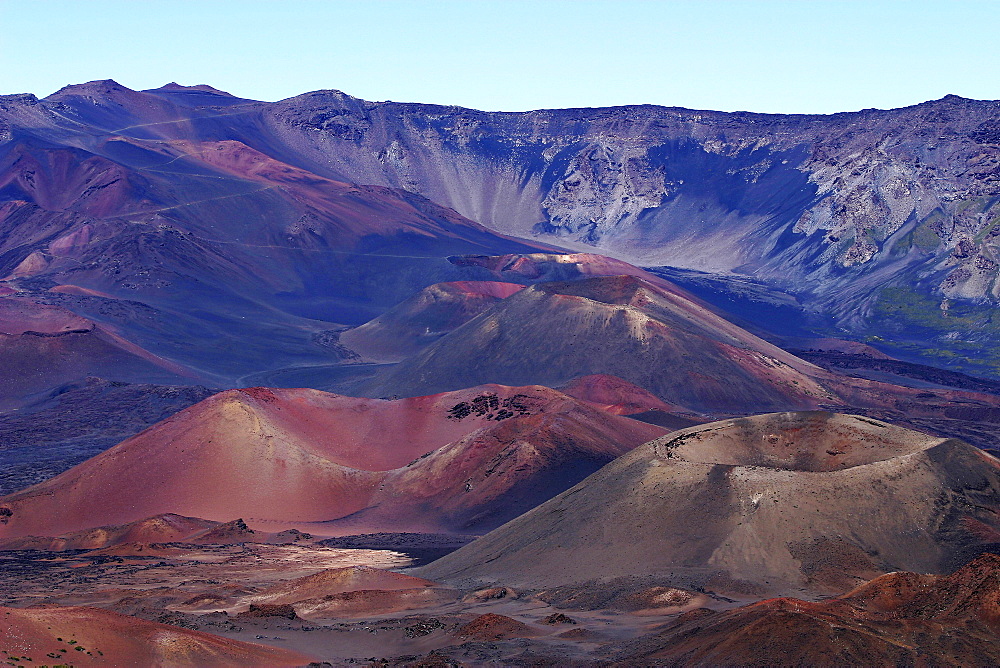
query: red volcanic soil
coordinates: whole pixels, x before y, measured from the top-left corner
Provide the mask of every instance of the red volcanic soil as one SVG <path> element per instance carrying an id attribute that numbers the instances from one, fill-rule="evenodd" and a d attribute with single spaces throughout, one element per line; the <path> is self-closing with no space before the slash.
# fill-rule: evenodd
<path id="1" fill-rule="evenodd" d="M 103 526 L 75 532 L 52 538 L 32 536 L 0 540 L 0 549 L 33 549 L 54 551 L 83 549 L 92 550 L 128 543 L 159 543 L 183 541 L 219 526 L 217 522 L 167 513 L 121 525 L 113 526 Z"/>
<path id="2" fill-rule="evenodd" d="M 546 387 L 513 388 L 493 385 L 437 395 L 391 401 L 345 397 L 312 390 L 253 388 L 220 392 L 50 480 L 0 499 L 0 537 L 53 536 L 170 512 L 224 522 L 233 517 L 292 526 L 337 520 L 377 504 L 376 517 L 435 525 L 452 520 L 470 521 L 486 500 L 498 505 L 495 510 L 510 520 L 521 484 L 538 491 L 532 478 L 553 486 L 545 498 L 570 485 L 624 451 L 665 432 L 661 428 L 602 413 Z M 472 474 L 485 477 L 527 457 L 525 466 L 502 483 L 494 482 L 469 495 L 463 481 Z M 597 436 L 582 435 L 578 444 L 564 435 L 587 425 L 601 425 Z M 431 480 L 423 470 L 433 470 L 436 475 L 462 475 L 461 480 L 444 477 Z M 445 496 L 435 499 L 423 495 L 428 489 Z M 546 434 L 563 436 L 546 443 Z M 491 465 L 486 453 L 500 458 Z M 455 457 L 466 447 L 471 454 Z M 369 529 L 382 530 L 377 521 Z"/>
<path id="3" fill-rule="evenodd" d="M 714 312 L 713 307 L 678 285 L 627 262 L 606 256 L 592 253 L 528 253 L 488 256 L 477 256 L 473 255 L 450 258 L 457 265 L 485 269 L 491 272 L 500 280 L 530 284 L 569 281 L 592 278 L 630 276 L 638 279 L 689 303 L 696 305 L 698 309 Z"/>
<path id="4" fill-rule="evenodd" d="M 558 389 L 568 395 L 594 405 L 608 412 L 619 415 L 628 415 L 653 410 L 659 410 L 667 412 L 676 411 L 677 407 L 667 404 L 648 391 L 620 378 L 604 374 L 593 374 L 577 378 Z"/>
<path id="5" fill-rule="evenodd" d="M 328 569 L 317 573 L 276 585 L 248 598 L 243 602 L 276 604 L 295 603 L 303 600 L 335 594 L 365 590 L 393 591 L 438 586 L 433 581 L 367 566 L 352 566 L 343 568 Z"/>
<path id="6" fill-rule="evenodd" d="M 114 381 L 168 384 L 188 384 L 191 380 L 191 373 L 180 367 L 153 355 L 107 331 L 92 328 L 88 330 L 70 330 L 55 334 L 28 332 L 16 335 L 0 334 L 0 357 L 4 362 L 4 368 L 0 372 L 0 409 L 20 406 L 30 396 L 63 384 L 92 376 L 98 376 Z"/>
<path id="7" fill-rule="evenodd" d="M 336 524 L 343 531 L 352 526 L 352 533 L 374 530 L 481 533 L 501 525 L 574 484 L 621 455 L 667 431 L 660 427 L 605 413 L 549 390 L 555 399 L 541 413 L 503 421 L 491 427 L 484 427 L 401 468 L 388 472 L 366 509 Z"/>
<path id="8" fill-rule="evenodd" d="M 57 334 L 73 331 L 90 331 L 95 327 L 92 322 L 58 306 L 38 304 L 27 299 L 12 297 L 0 298 L 0 334 L 19 335 L 29 331 L 41 334 Z"/>
<path id="9" fill-rule="evenodd" d="M 0 550 L 38 550 L 43 551 L 92 550 L 86 554 L 129 556 L 164 556 L 189 553 L 194 545 L 227 545 L 249 543 L 283 544 L 312 539 L 311 535 L 292 530 L 273 534 L 252 530 L 240 519 L 222 523 L 167 514 L 115 527 L 103 527 L 51 537 L 30 536 L 0 539 Z"/>
<path id="10" fill-rule="evenodd" d="M 471 319 L 497 302 L 523 289 L 524 285 L 487 281 L 463 281 L 436 284 L 428 287 L 369 322 L 341 334 L 339 342 L 368 359 L 378 361 L 398 361 L 416 352 Z"/>
<path id="11" fill-rule="evenodd" d="M 867 616 L 902 619 L 927 619 L 933 617 L 940 622 L 946 620 L 979 622 L 1000 636 L 1000 555 L 988 553 L 980 556 L 948 576 L 930 576 L 904 572 L 890 573 L 875 579 L 832 601 L 822 602 L 829 611 L 839 613 L 863 613 Z"/>
<path id="12" fill-rule="evenodd" d="M 96 374 L 114 380 L 175 382 L 193 375 L 181 366 L 159 357 L 126 340 L 108 329 L 59 306 L 43 304 L 21 297 L 0 297 L 0 358 L 5 362 L 0 374 L 0 408 L 17 405 L 19 400 L 55 385 Z"/>
<path id="13" fill-rule="evenodd" d="M 262 606 L 291 605 L 297 614 L 304 618 L 357 617 L 386 614 L 450 602 L 458 599 L 460 593 L 423 579 L 365 566 L 355 566 L 328 570 L 280 584 L 243 599 L 239 605 Z"/>
<path id="14" fill-rule="evenodd" d="M 372 396 L 391 393 L 413 395 L 491 382 L 514 385 L 539 384 L 568 389 L 607 407 L 619 403 L 616 393 L 636 392 L 625 388 L 614 390 L 606 383 L 575 380 L 587 376 L 615 376 L 655 397 L 675 410 L 721 415 L 840 406 L 899 411 L 907 416 L 946 417 L 956 407 L 1000 409 L 998 397 L 959 390 L 927 390 L 853 377 L 822 369 L 739 328 L 663 281 L 648 280 L 633 273 L 535 284 L 498 302 L 403 361 L 358 384 L 354 391 Z M 568 256 L 539 255 L 542 274 L 558 274 L 561 267 L 578 273 L 584 265 L 554 261 Z M 515 265 L 535 256 L 511 256 Z M 470 258 L 489 264 L 504 258 Z"/>
<path id="15" fill-rule="evenodd" d="M 493 613 L 488 613 L 479 616 L 459 629 L 456 633 L 461 637 L 481 641 L 492 642 L 517 638 L 528 638 L 540 635 L 540 632 L 517 620 L 506 616 Z"/>
<path id="16" fill-rule="evenodd" d="M 520 284 L 486 281 L 456 281 L 454 282 L 436 284 L 456 294 L 471 299 L 479 297 L 491 297 L 498 300 L 503 299 L 525 288 Z"/>
<path id="17" fill-rule="evenodd" d="M 624 645 L 610 655 L 615 661 L 627 664 L 740 665 L 800 665 L 823 666 L 866 665 L 997 665 L 1000 660 L 1000 557 L 988 553 L 948 576 L 938 577 L 905 572 L 884 575 L 841 597 L 813 603 L 791 598 L 772 599 L 724 612 L 702 609 L 683 615 L 661 632 Z"/>
<path id="18" fill-rule="evenodd" d="M 92 289 L 73 285 L 66 284 L 52 287 L 48 291 L 59 294 L 67 294 L 81 296 L 89 296 L 113 299 L 114 297 L 107 293 Z"/>
<path id="19" fill-rule="evenodd" d="M 201 544 L 228 544 L 248 542 L 252 541 L 259 542 L 264 539 L 264 535 L 249 528 L 241 518 L 229 522 L 218 524 L 210 528 L 187 537 L 186 541 Z"/>
<path id="20" fill-rule="evenodd" d="M 4 186 L 14 195 L 10 199 L 33 203 L 46 211 L 71 211 L 97 218 L 124 213 L 132 208 L 133 185 L 126 167 L 106 158 L 77 148 L 61 147 L 38 150 L 24 143 L 16 143 L 0 160 L 0 186 Z M 11 273 L 15 276 L 36 275 L 48 266 L 48 258 L 36 249 Z M 19 230 L 20 235 L 34 231 Z"/>
<path id="21" fill-rule="evenodd" d="M 80 607 L 18 608 L 0 607 L 0 659 L 12 665 L 41 665 L 46 663 L 82 666 L 299 666 L 309 663 L 313 658 L 297 652 L 228 639 L 202 632 L 147 621 L 95 608 Z"/>
<path id="22" fill-rule="evenodd" d="M 0 185 L 6 196 L 0 207 L 0 266 L 12 285 L 26 292 L 56 285 L 46 296 L 99 322 L 150 351 L 214 380 L 234 384 L 249 374 L 302 364 L 329 362 L 328 353 L 312 339 L 326 320 L 332 329 L 364 322 L 430 283 L 464 275 L 445 259 L 452 255 L 552 248 L 499 234 L 421 196 L 395 188 L 345 183 L 302 168 L 293 151 L 277 149 L 267 141 L 254 147 L 233 138 L 213 119 L 260 112 L 208 109 L 240 101 L 204 87 L 169 87 L 148 93 L 129 91 L 111 81 L 69 87 L 24 111 L 34 114 L 32 127 L 49 141 L 32 132 L 8 142 L 0 159 Z M 93 132 L 64 144 L 66 131 L 75 133 L 88 124 Z M 261 128 L 243 127 L 251 144 Z"/>
<path id="23" fill-rule="evenodd" d="M 25 257 L 11 272 L 7 279 L 33 276 L 42 272 L 49 267 L 49 263 L 44 254 L 38 251 L 34 251 Z"/>

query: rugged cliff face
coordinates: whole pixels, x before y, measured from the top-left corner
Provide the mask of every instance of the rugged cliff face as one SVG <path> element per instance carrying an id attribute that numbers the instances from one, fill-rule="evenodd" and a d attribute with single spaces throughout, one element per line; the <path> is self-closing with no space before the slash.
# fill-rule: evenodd
<path id="1" fill-rule="evenodd" d="M 524 236 L 537 235 L 563 243 L 587 244 L 641 265 L 670 265 L 716 272 L 738 271 L 796 286 L 808 275 L 808 288 L 820 292 L 833 280 L 914 266 L 935 273 L 942 296 L 962 298 L 998 297 L 994 198 L 1000 194 L 1000 103 L 949 97 L 907 108 L 818 116 L 707 112 L 649 106 L 497 113 L 428 105 L 364 102 L 335 91 L 319 91 L 267 106 L 267 124 L 302 156 L 316 161 L 338 178 L 414 190 L 492 228 Z"/>

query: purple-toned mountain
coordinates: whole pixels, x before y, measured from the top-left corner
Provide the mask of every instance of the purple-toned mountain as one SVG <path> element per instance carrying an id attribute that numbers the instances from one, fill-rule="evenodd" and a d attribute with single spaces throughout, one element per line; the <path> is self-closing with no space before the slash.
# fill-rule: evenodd
<path id="1" fill-rule="evenodd" d="M 345 332 L 340 337 L 341 344 L 369 359 L 395 362 L 410 356 L 501 300 L 523 289 L 524 285 L 492 281 L 461 281 L 436 284 L 428 287 L 369 322 Z"/>
<path id="2" fill-rule="evenodd" d="M 902 109 L 864 111 L 823 116 L 711 112 L 650 106 L 501 113 L 432 105 L 366 102 L 337 91 L 317 91 L 274 103 L 244 101 L 206 86 L 184 87 L 173 84 L 142 93 L 105 81 L 69 86 L 41 101 L 25 95 L 3 97 L 0 112 L 9 137 L 29 132 L 81 146 L 115 139 L 212 141 L 236 139 L 272 157 L 336 180 L 383 185 L 420 193 L 494 229 L 524 236 L 539 234 L 563 244 L 578 242 L 633 261 L 719 271 L 741 270 L 794 284 L 808 269 L 818 288 L 852 266 L 867 274 L 875 268 L 952 252 L 945 292 L 954 297 L 993 294 L 989 272 L 975 271 L 977 257 L 988 259 L 994 214 L 991 199 L 1000 193 L 1000 104 L 952 96 Z"/>
<path id="3" fill-rule="evenodd" d="M 316 351 L 303 332 L 317 333 L 315 319 L 345 324 L 362 323 L 432 282 L 470 278 L 435 261 L 445 254 L 525 252 L 526 244 L 497 236 L 497 232 L 598 251 L 633 262 L 749 276 L 796 295 L 805 310 L 832 317 L 838 326 L 881 337 L 897 356 L 917 356 L 997 374 L 1000 352 L 991 312 L 997 295 L 996 226 L 1000 188 L 1000 103 L 949 97 L 905 108 L 816 116 L 710 112 L 648 106 L 499 113 L 422 104 L 366 102 L 337 91 L 317 91 L 274 103 L 243 100 L 203 85 L 132 91 L 109 80 L 69 86 L 41 101 L 27 94 L 0 97 L 0 272 L 28 278 L 70 273 L 93 290 L 111 284 L 166 315 L 143 333 L 157 353 L 225 378 L 255 370 L 264 351 L 252 341 L 281 339 L 279 366 L 314 363 Z M 255 330 L 236 354 L 215 348 L 202 355 L 167 344 L 201 328 L 218 335 L 221 329 L 187 312 L 195 306 L 217 310 L 228 325 L 251 320 Z M 166 297 L 182 291 L 188 296 L 180 306 Z M 736 288 L 721 280 L 711 289 L 723 292 Z M 224 368 L 219 360 L 243 356 Z M 791 327 L 773 318 L 770 327 Z"/>
<path id="4" fill-rule="evenodd" d="M 328 330 L 366 321 L 430 283 L 462 277 L 463 271 L 444 258 L 456 254 L 536 251 L 550 247 L 504 237 L 416 194 L 388 187 L 341 182 L 282 161 L 283 152 L 268 143 L 266 128 L 245 119 L 259 114 L 261 106 L 203 87 L 168 86 L 153 93 L 132 91 L 109 81 L 67 87 L 43 101 L 24 96 L 0 98 L 0 276 L 10 297 L 50 307 L 61 306 L 106 331 L 121 334 L 144 355 L 174 364 L 171 371 L 214 383 L 230 383 L 244 374 L 295 364 L 326 363 L 337 358 L 326 344 Z M 269 154 L 241 141 L 249 137 Z"/>

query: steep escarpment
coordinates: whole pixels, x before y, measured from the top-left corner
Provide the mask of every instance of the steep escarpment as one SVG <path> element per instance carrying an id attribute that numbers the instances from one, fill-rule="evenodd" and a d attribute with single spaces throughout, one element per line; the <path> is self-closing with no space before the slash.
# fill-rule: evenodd
<path id="1" fill-rule="evenodd" d="M 613 108 L 548 110 L 516 113 L 488 112 L 434 105 L 366 102 L 337 91 L 316 91 L 272 104 L 195 90 L 209 105 L 191 107 L 191 91 L 167 88 L 138 93 L 108 81 L 69 87 L 44 100 L 9 95 L 0 110 L 7 125 L 66 137 L 67 126 L 53 112 L 78 121 L 72 132 L 87 136 L 81 125 L 118 136 L 116 157 L 140 155 L 119 140 L 170 139 L 189 154 L 202 149 L 189 143 L 197 139 L 237 141 L 277 161 L 345 182 L 377 184 L 417 192 L 496 230 L 590 245 L 633 261 L 726 271 L 735 269 L 789 282 L 820 270 L 817 282 L 870 274 L 876 267 L 896 271 L 913 262 L 937 269 L 942 290 L 955 297 L 992 294 L 996 266 L 991 264 L 993 198 L 1000 193 L 1000 109 L 996 103 L 952 96 L 902 109 L 864 111 L 821 116 L 714 112 L 640 105 Z"/>
<path id="2" fill-rule="evenodd" d="M 860 335 L 873 334 L 885 339 L 898 355 L 997 375 L 1000 359 L 990 313 L 1000 293 L 997 247 L 1000 183 L 1000 104 L 951 96 L 901 109 L 863 111 L 822 116 L 727 113 L 649 106 L 500 113 L 427 105 L 365 102 L 336 91 L 316 91 L 267 107 L 267 124 L 304 159 L 338 174 L 359 174 L 367 182 L 388 184 L 419 192 L 497 230 L 537 238 L 580 249 L 592 249 L 642 265 L 666 265 L 719 274 L 748 275 L 790 293 L 808 312 L 815 312 Z"/>
<path id="3" fill-rule="evenodd" d="M 975 237 L 993 221 L 991 198 L 1000 193 L 996 172 L 1000 159 L 999 108 L 996 102 L 969 100 L 953 96 L 903 109 L 875 110 L 820 116 L 712 112 L 650 106 L 498 113 L 429 105 L 365 102 L 336 91 L 318 91 L 280 102 L 267 108 L 268 123 L 307 159 L 324 156 L 333 171 L 363 175 L 363 180 L 416 190 L 496 229 L 594 245 L 626 259 L 709 270 L 742 269 L 776 278 L 781 271 L 823 268 L 826 279 L 851 267 L 892 265 L 910 253 L 930 252 L 953 269 L 948 291 L 981 291 L 984 268 L 976 272 L 973 256 L 988 255 L 989 239 Z"/>
<path id="4" fill-rule="evenodd" d="M 538 251 L 539 245 L 509 239 L 415 193 L 380 186 L 341 181 L 301 168 L 257 124 L 238 121 L 261 111 L 250 102 L 198 90 L 199 97 L 248 109 L 224 112 L 190 104 L 189 92 L 170 89 L 161 96 L 131 91 L 110 81 L 66 88 L 45 101 L 6 98 L 0 105 L 0 122 L 17 128 L 0 145 L 0 273 L 5 291 L 47 307 L 59 306 L 124 336 L 130 342 L 189 369 L 201 380 L 231 384 L 245 374 L 296 364 L 330 362 L 329 349 L 322 345 L 327 331 L 365 322 L 430 283 L 462 277 L 445 258 L 454 254 Z M 203 340 L 198 346 L 186 345 L 194 337 Z M 235 336 L 241 345 L 227 344 Z"/>
<path id="5" fill-rule="evenodd" d="M 190 382 L 194 376 L 192 372 L 127 341 L 109 328 L 105 328 L 62 307 L 15 296 L 0 296 L 0 357 L 3 361 L 0 388 L 0 410 L 23 406 L 28 397 L 63 383 L 101 374 L 114 381 Z"/>

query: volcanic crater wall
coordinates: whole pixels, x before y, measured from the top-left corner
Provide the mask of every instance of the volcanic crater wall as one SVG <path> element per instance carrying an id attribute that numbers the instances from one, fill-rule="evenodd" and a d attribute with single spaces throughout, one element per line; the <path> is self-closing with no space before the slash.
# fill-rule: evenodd
<path id="1" fill-rule="evenodd" d="M 593 244 L 616 256 L 644 264 L 666 264 L 712 271 L 740 270 L 777 280 L 800 279 L 812 273 L 811 289 L 844 274 L 868 273 L 886 265 L 922 263 L 939 271 L 945 293 L 954 296 L 996 296 L 994 203 L 1000 194 L 1000 141 L 997 135 L 999 104 L 950 96 L 910 107 L 819 116 L 711 112 L 649 106 L 498 113 L 429 105 L 365 102 L 336 91 L 318 91 L 277 103 L 268 109 L 268 122 L 305 156 L 342 177 L 415 190 L 493 228 L 521 235 L 542 234 L 566 243 Z"/>
<path id="2" fill-rule="evenodd" d="M 866 418 L 820 412 L 770 414 L 717 422 L 681 430 L 636 448 L 558 496 L 457 551 L 420 570 L 420 576 L 438 580 L 492 582 L 513 586 L 548 587 L 645 573 L 677 586 L 747 593 L 820 593 L 852 586 L 881 572 L 904 570 L 926 573 L 948 573 L 983 550 L 995 549 L 1000 503 L 1000 461 L 961 441 L 936 438 Z"/>

